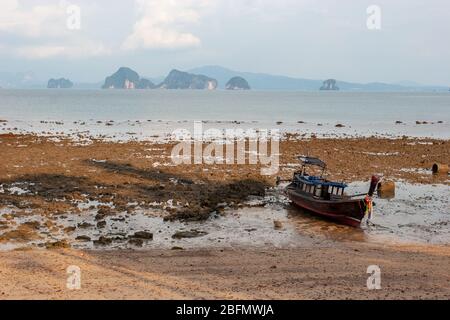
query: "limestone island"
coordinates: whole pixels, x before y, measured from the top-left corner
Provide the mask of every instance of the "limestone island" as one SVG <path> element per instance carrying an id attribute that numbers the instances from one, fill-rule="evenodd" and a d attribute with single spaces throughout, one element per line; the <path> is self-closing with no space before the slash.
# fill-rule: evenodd
<path id="1" fill-rule="evenodd" d="M 227 83 L 225 89 L 228 90 L 249 90 L 251 89 L 248 83 L 244 78 L 238 76 L 231 78 Z"/>
<path id="2" fill-rule="evenodd" d="M 324 81 L 322 87 L 321 86 L 320 90 L 327 91 L 336 91 L 340 90 L 338 86 L 337 85 L 337 81 L 334 79 L 329 79 Z"/>
<path id="3" fill-rule="evenodd" d="M 144 78 L 140 78 L 139 74 L 133 70 L 129 68 L 125 67 L 121 67 L 117 72 L 110 76 L 105 79 L 105 82 L 101 89 L 153 89 L 157 87 L 149 80 Z"/>
<path id="4" fill-rule="evenodd" d="M 210 90 L 214 90 L 217 88 L 218 84 L 217 80 L 203 75 L 198 75 L 180 71 L 173 69 L 165 79 L 158 87 L 164 89 L 191 89 Z"/>
<path id="5" fill-rule="evenodd" d="M 64 78 L 57 79 L 53 79 L 53 78 L 48 81 L 47 89 L 68 89 L 73 87 L 73 83 L 69 80 Z"/>

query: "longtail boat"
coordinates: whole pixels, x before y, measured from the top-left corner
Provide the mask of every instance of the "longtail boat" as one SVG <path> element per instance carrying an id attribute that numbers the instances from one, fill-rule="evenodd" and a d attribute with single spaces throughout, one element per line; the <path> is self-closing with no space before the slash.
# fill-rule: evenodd
<path id="1" fill-rule="evenodd" d="M 299 159 L 302 165 L 300 171 L 294 173 L 292 180 L 289 180 L 290 184 L 286 187 L 285 192 L 294 205 L 314 214 L 347 225 L 355 227 L 359 227 L 362 221 L 367 215 L 369 220 L 372 212 L 372 197 L 379 182 L 379 178 L 376 176 L 372 176 L 370 187 L 368 193 L 364 194 L 349 196 L 344 192 L 347 187 L 345 183 L 330 181 L 324 178 L 324 173 L 326 169 L 326 164 L 321 159 L 305 156 L 300 156 Z M 317 166 L 323 170 L 320 176 L 309 175 L 307 172 L 307 166 Z M 276 178 L 278 183 L 282 181 L 280 178 Z"/>

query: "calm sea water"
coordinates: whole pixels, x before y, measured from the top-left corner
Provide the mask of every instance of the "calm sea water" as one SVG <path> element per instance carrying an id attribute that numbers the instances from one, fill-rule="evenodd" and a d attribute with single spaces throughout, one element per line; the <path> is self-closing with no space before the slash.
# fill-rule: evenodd
<path id="1" fill-rule="evenodd" d="M 252 91 L 245 92 L 213 91 L 166 91 L 160 90 L 136 91 L 65 90 L 0 90 L 0 119 L 7 120 L 19 130 L 31 131 L 45 129 L 36 125 L 44 120 L 72 122 L 77 121 L 93 122 L 114 120 L 117 124 L 127 121 L 159 121 L 173 122 L 201 120 L 210 121 L 239 121 L 253 123 L 254 127 L 270 127 L 278 126 L 287 130 L 302 130 L 321 133 L 330 132 L 357 134 L 361 135 L 378 133 L 397 135 L 427 136 L 445 138 L 450 138 L 450 93 L 358 93 L 336 92 L 274 92 Z M 336 130 L 335 125 L 339 123 L 345 125 L 346 129 Z M 416 121 L 425 121 L 435 124 L 416 125 Z M 113 129 L 109 127 L 103 130 L 109 133 Z M 404 123 L 395 125 L 396 120 Z M 300 120 L 306 124 L 298 124 Z"/>

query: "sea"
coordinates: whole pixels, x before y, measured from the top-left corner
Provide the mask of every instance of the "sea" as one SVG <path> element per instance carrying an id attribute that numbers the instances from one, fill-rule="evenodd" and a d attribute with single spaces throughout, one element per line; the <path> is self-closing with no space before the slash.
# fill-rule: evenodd
<path id="1" fill-rule="evenodd" d="M 0 89 L 0 133 L 35 133 L 45 135 L 65 134 L 75 136 L 81 133 L 87 133 L 94 137 L 117 140 L 144 140 L 160 135 L 166 135 L 180 128 L 192 130 L 195 121 L 203 123 L 206 129 L 246 128 L 265 129 L 328 137 L 333 136 L 376 136 L 399 137 L 405 136 L 450 139 L 450 93 L 402 93 L 331 92 L 253 91 L 239 91 L 149 90 L 81 90 L 68 89 L 46 90 L 18 90 Z"/>

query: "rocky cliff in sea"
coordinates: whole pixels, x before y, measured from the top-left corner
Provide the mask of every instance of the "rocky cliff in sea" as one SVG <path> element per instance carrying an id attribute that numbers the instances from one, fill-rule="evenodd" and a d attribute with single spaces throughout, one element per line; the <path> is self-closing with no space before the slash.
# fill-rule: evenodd
<path id="1" fill-rule="evenodd" d="M 339 88 L 335 79 L 329 79 L 324 81 L 322 87 L 320 87 L 320 90 L 335 90 L 335 91 L 339 90 Z"/>
<path id="2" fill-rule="evenodd" d="M 203 75 L 198 75 L 180 71 L 178 70 L 172 70 L 162 83 L 158 87 L 165 89 L 193 89 L 214 90 L 217 88 L 218 84 L 217 80 L 208 77 Z"/>
<path id="3" fill-rule="evenodd" d="M 52 89 L 66 89 L 71 88 L 73 87 L 73 83 L 69 80 L 64 78 L 59 78 L 61 79 L 51 79 L 48 81 L 47 88 Z"/>
<path id="4" fill-rule="evenodd" d="M 151 81 L 140 77 L 138 73 L 131 69 L 125 67 L 121 67 L 117 72 L 110 76 L 105 79 L 105 84 L 101 87 L 104 89 L 152 89 L 156 87 Z"/>
<path id="5" fill-rule="evenodd" d="M 227 83 L 225 89 L 228 90 L 249 90 L 251 89 L 248 83 L 244 78 L 238 76 L 231 78 Z"/>

